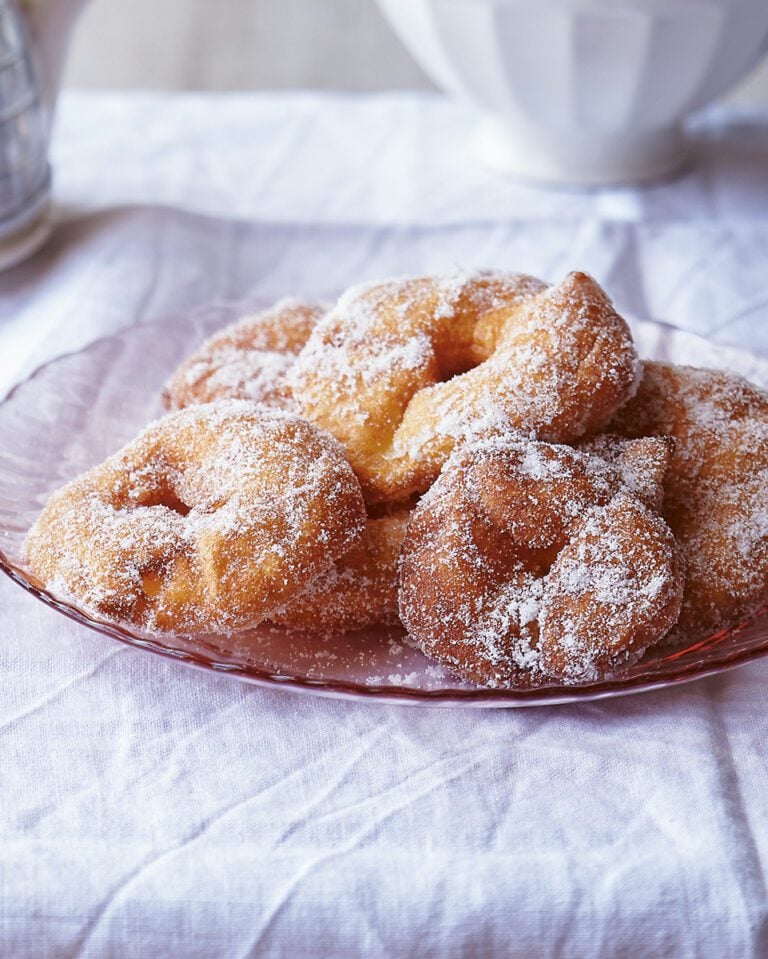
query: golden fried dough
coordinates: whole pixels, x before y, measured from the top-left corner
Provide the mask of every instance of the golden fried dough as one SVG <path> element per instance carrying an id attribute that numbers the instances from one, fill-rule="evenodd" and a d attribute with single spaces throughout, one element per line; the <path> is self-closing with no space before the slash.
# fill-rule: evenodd
<path id="1" fill-rule="evenodd" d="M 757 611 L 768 595 L 768 395 L 741 377 L 724 372 L 645 361 L 643 377 L 636 395 L 617 415 L 608 429 L 627 437 L 666 435 L 674 438 L 674 451 L 665 482 L 664 514 L 679 543 L 686 566 L 686 585 L 679 623 L 669 639 L 677 643 L 700 639 Z"/>
<path id="2" fill-rule="evenodd" d="M 333 567 L 315 580 L 283 609 L 269 617 L 273 623 L 287 628 L 325 632 L 349 631 L 377 625 L 394 625 L 399 622 L 397 573 L 400 550 L 411 511 L 404 508 L 385 515 L 368 519 L 364 533 L 349 552 L 336 561 Z"/>
<path id="3" fill-rule="evenodd" d="M 65 593 L 106 618 L 129 621 L 148 630 L 223 631 L 254 625 L 282 606 L 347 553 L 364 530 L 365 510 L 359 485 L 336 440 L 292 414 L 243 401 L 228 400 L 175 412 L 152 424 L 124 448 L 53 495 L 27 537 L 25 550 L 33 573 L 50 589 Z"/>
<path id="4" fill-rule="evenodd" d="M 245 399 L 287 409 L 292 408 L 291 393 L 286 378 L 297 353 L 301 350 L 324 311 L 321 307 L 293 299 L 283 299 L 269 309 L 255 315 L 246 317 L 218 332 L 199 347 L 195 353 L 185 360 L 168 381 L 164 393 L 167 409 L 180 409 L 193 404 L 210 402 L 222 399 Z"/>
<path id="5" fill-rule="evenodd" d="M 316 328 L 297 360 L 290 378 L 298 413 L 328 430 L 342 442 L 369 502 L 401 500 L 429 488 L 454 446 L 495 421 L 549 441 L 568 442 L 600 429 L 634 390 L 637 361 L 630 331 L 595 281 L 581 273 L 571 273 L 560 285 L 548 288 L 539 280 L 518 274 L 482 273 L 472 276 L 394 280 L 350 289 Z"/>
<path id="6" fill-rule="evenodd" d="M 555 681 L 571 684 L 593 682 L 634 661 L 669 631 L 679 615 L 683 576 L 673 536 L 666 524 L 625 484 L 620 471 L 596 455 L 562 446 L 497 434 L 455 451 L 437 481 L 416 507 L 402 548 L 400 580 L 400 612 L 402 621 L 424 652 L 464 677 L 497 688 Z M 666 444 L 645 448 L 652 461 L 665 454 Z"/>

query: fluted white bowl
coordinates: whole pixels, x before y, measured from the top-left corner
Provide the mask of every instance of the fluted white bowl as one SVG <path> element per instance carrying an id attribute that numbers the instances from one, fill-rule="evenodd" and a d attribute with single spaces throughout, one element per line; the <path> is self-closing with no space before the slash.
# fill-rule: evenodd
<path id="1" fill-rule="evenodd" d="M 768 0 L 376 0 L 410 52 L 439 86 L 478 105 L 487 115 L 477 140 L 484 159 L 510 172 L 549 181 L 590 184 L 645 179 L 671 173 L 685 160 L 685 142 L 680 129 L 684 117 L 727 91 L 755 65 L 768 48 Z"/>

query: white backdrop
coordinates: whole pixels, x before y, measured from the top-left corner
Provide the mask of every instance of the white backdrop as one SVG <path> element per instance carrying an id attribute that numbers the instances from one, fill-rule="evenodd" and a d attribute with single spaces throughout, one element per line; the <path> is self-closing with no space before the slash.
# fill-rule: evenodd
<path id="1" fill-rule="evenodd" d="M 93 0 L 85 12 L 75 38 L 66 80 L 69 84 L 102 87 L 152 87 L 170 89 L 240 89 L 298 87 L 363 90 L 430 87 L 430 82 L 397 41 L 372 0 L 158 0 Z M 736 100 L 768 102 L 768 67 L 764 67 L 735 93 Z"/>
<path id="2" fill-rule="evenodd" d="M 768 954 L 768 659 L 698 683 L 600 703 L 526 710 L 413 709 L 327 700 L 253 687 L 120 646 L 63 618 L 0 575 L 0 957 L 12 959 L 295 959 L 494 959 L 535 956 L 544 959 L 764 959 Z M 628 314 L 664 317 L 680 328 L 768 355 L 768 110 L 730 109 L 703 116 L 695 136 L 697 163 L 684 177 L 645 188 L 547 192 L 511 183 L 468 161 L 473 113 L 434 96 L 228 95 L 193 95 L 78 93 L 63 96 L 53 149 L 59 229 L 39 256 L 0 277 L 0 373 L 22 374 L 43 360 L 134 322 L 171 316 L 216 298 L 306 293 L 376 276 L 478 265 L 513 267 L 552 279 L 577 266 L 595 274 Z"/>
<path id="3" fill-rule="evenodd" d="M 430 87 L 430 83 L 403 48 L 378 11 L 373 0 L 165 0 L 90 0 L 81 21 L 73 48 L 67 80 L 74 85 L 210 89 L 241 89 L 287 87 L 313 87 L 362 90 L 399 87 Z"/>

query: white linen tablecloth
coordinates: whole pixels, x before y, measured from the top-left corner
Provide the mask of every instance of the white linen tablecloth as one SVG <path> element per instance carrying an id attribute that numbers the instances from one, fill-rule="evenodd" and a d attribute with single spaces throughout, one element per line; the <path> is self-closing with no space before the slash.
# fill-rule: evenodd
<path id="1" fill-rule="evenodd" d="M 74 625 L 3 579 L 0 592 L 0 956 L 17 957 L 370 957 L 763 957 L 768 955 L 768 708 L 768 661 L 674 689 L 581 706 L 515 710 L 423 709 L 338 701 L 253 687 L 137 652 Z M 30 262 L 0 277 L 0 385 L 4 390 L 43 361 L 138 320 L 168 317 L 214 298 L 330 292 L 361 278 L 486 264 L 528 270 L 554 280 L 573 267 L 594 272 L 623 309 L 768 355 L 768 113 L 720 109 L 698 119 L 695 129 L 697 164 L 685 177 L 639 190 L 547 191 L 508 182 L 474 164 L 469 149 L 471 112 L 433 96 L 65 94 L 53 151 L 60 224 L 50 245 Z"/>

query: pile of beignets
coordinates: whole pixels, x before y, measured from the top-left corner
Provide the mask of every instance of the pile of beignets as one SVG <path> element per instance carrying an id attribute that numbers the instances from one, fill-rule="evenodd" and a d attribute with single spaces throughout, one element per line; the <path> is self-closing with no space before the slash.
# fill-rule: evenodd
<path id="1" fill-rule="evenodd" d="M 572 273 L 556 286 L 517 273 L 487 272 L 389 280 L 349 288 L 331 309 L 291 299 L 216 333 L 174 372 L 163 395 L 169 412 L 116 454 L 53 494 L 25 541 L 29 567 L 42 584 L 102 616 L 151 631 L 232 632 L 267 623 L 291 629 L 339 632 L 401 622 L 419 648 L 460 676 L 491 687 L 590 683 L 618 674 L 657 644 L 690 644 L 755 613 L 766 600 L 768 574 L 768 396 L 748 381 L 726 373 L 638 360 L 630 330 L 597 283 L 584 273 Z"/>

